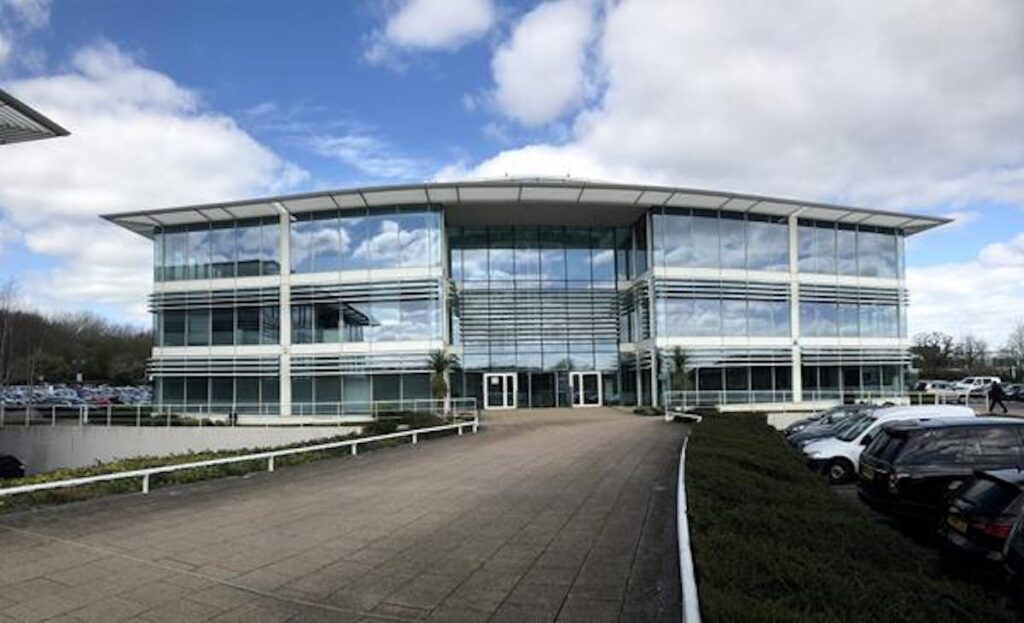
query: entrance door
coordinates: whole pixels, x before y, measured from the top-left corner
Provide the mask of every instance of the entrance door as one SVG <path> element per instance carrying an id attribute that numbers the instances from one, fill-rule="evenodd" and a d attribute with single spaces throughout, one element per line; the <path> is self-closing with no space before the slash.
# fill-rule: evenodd
<path id="1" fill-rule="evenodd" d="M 572 407 L 597 407 L 603 405 L 601 374 L 598 372 L 570 372 L 570 378 L 572 401 Z"/>
<path id="2" fill-rule="evenodd" d="M 484 373 L 483 378 L 484 409 L 513 409 L 517 407 L 517 377 L 515 373 Z"/>

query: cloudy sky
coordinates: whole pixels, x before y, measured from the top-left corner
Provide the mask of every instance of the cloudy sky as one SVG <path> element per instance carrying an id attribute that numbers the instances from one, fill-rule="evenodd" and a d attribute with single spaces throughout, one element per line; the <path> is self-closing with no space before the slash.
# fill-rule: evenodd
<path id="1" fill-rule="evenodd" d="M 1024 3 L 1017 0 L 791 0 L 783 4 L 722 0 L 553 0 L 527 3 L 508 0 L 222 1 L 180 0 L 176 2 L 0 0 L 0 85 L 69 128 L 73 136 L 0 149 L 0 279 L 15 275 L 29 304 L 50 310 L 87 308 L 129 322 L 144 323 L 151 262 L 148 244 L 95 218 L 100 213 L 364 184 L 529 174 L 644 181 L 766 194 L 954 216 L 956 224 L 912 238 L 908 248 L 912 332 L 931 330 L 975 334 L 1000 345 L 1014 319 L 1024 316 Z"/>

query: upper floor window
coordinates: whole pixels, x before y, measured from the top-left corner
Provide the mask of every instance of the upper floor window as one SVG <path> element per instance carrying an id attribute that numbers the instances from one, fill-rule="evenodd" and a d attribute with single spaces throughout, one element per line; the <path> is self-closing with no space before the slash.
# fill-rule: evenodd
<path id="1" fill-rule="evenodd" d="M 441 263 L 441 212 L 435 209 L 418 207 L 410 208 L 379 210 L 348 210 L 312 213 L 298 216 L 291 228 L 291 267 L 293 272 L 304 273 L 362 269 L 437 266 Z"/>
<path id="2" fill-rule="evenodd" d="M 741 269 L 767 271 L 787 271 L 789 266 L 788 227 L 785 218 L 762 215 L 725 212 L 697 209 L 678 209 L 664 208 L 653 214 L 653 246 L 655 262 L 660 266 L 673 267 L 699 267 Z"/>
<path id="3" fill-rule="evenodd" d="M 850 224 L 800 220 L 798 232 L 799 248 L 799 270 L 803 272 L 890 278 L 902 276 L 903 239 L 896 230 L 867 226 L 858 226 Z"/>
<path id="4" fill-rule="evenodd" d="M 278 274 L 280 270 L 279 247 L 279 224 L 277 217 L 243 221 L 158 228 L 154 233 L 154 279 L 160 281 L 223 278 Z"/>

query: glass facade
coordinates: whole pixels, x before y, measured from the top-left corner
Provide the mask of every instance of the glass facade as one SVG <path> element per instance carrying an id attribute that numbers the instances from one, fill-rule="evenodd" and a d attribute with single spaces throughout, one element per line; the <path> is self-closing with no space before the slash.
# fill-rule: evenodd
<path id="1" fill-rule="evenodd" d="M 801 219 L 798 225 L 798 267 L 801 272 L 823 274 L 855 275 L 865 277 L 898 278 L 903 276 L 903 238 L 894 230 L 884 228 L 805 220 Z"/>
<path id="2" fill-rule="evenodd" d="M 411 207 L 403 208 L 332 211 L 298 215 L 291 229 L 291 268 L 293 273 L 308 273 L 410 267 L 441 266 L 441 213 L 437 208 Z"/>
<path id="3" fill-rule="evenodd" d="M 156 313 L 156 328 L 154 338 L 156 345 L 165 347 L 188 346 L 277 345 L 280 341 L 279 333 L 280 329 L 279 309 L 278 305 L 248 305 L 236 307 L 208 307 L 160 311 Z"/>
<path id="4" fill-rule="evenodd" d="M 451 277 L 457 292 L 452 312 L 452 341 L 461 346 L 464 384 L 460 389 L 466 395 L 482 393 L 482 380 L 475 371 L 516 370 L 526 373 L 517 385 L 527 405 L 568 405 L 569 370 L 593 370 L 608 374 L 603 393 L 607 402 L 618 400 L 618 352 L 620 320 L 618 283 L 646 270 L 646 262 L 637 262 L 637 247 L 646 243 L 636 235 L 636 227 L 451 227 L 448 231 Z"/>
<path id="5" fill-rule="evenodd" d="M 658 266 L 688 268 L 717 268 L 780 272 L 789 270 L 788 224 L 785 218 L 697 209 L 662 208 L 654 211 L 652 216 L 654 261 Z"/>
<path id="6" fill-rule="evenodd" d="M 157 394 L 167 404 L 220 406 L 278 402 L 284 378 L 294 414 L 344 414 L 345 405 L 430 398 L 426 352 L 447 342 L 461 360 L 451 379 L 452 394 L 484 400 L 486 375 L 503 373 L 502 387 L 514 392 L 519 406 L 570 406 L 579 381 L 599 390 L 603 404 L 652 404 L 668 390 L 670 351 L 679 344 L 692 360 L 689 389 L 701 392 L 748 392 L 752 396 L 792 397 L 795 373 L 808 396 L 859 390 L 884 392 L 902 390 L 902 341 L 907 335 L 903 268 L 904 232 L 865 225 L 799 219 L 792 251 L 788 217 L 692 207 L 646 207 L 633 203 L 624 214 L 586 220 L 574 214 L 575 225 L 473 225 L 501 219 L 475 219 L 472 206 L 453 213 L 441 205 L 331 209 L 272 218 L 159 227 L 154 230 L 155 280 L 160 283 L 280 275 L 283 264 L 292 276 L 234 285 L 187 283 L 159 286 L 153 300 L 156 347 L 194 348 L 195 366 L 156 374 Z M 212 359 L 198 347 L 238 346 L 236 358 L 263 357 L 279 366 L 248 372 L 242 363 L 192 374 Z M 801 338 L 842 351 L 838 364 L 793 366 L 792 347 L 808 348 Z M 285 357 L 308 360 L 284 373 Z M 174 350 L 165 357 L 187 359 L 190 352 Z M 871 353 L 854 337 L 870 339 Z M 837 277 L 800 279 L 801 274 Z M 790 275 L 791 258 L 799 274 Z M 583 201 L 572 209 L 586 212 Z"/>
<path id="7" fill-rule="evenodd" d="M 158 228 L 154 231 L 154 278 L 156 282 L 243 277 L 280 274 L 279 248 L 280 234 L 278 219 L 274 218 Z"/>

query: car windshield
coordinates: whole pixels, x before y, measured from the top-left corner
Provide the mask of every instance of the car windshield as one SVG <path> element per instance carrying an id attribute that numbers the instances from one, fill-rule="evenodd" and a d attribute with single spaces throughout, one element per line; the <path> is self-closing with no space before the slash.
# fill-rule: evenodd
<path id="1" fill-rule="evenodd" d="M 850 423 L 850 425 L 843 428 L 836 436 L 840 440 L 848 442 L 855 439 L 875 422 L 877 418 L 870 416 L 863 416 Z"/>

